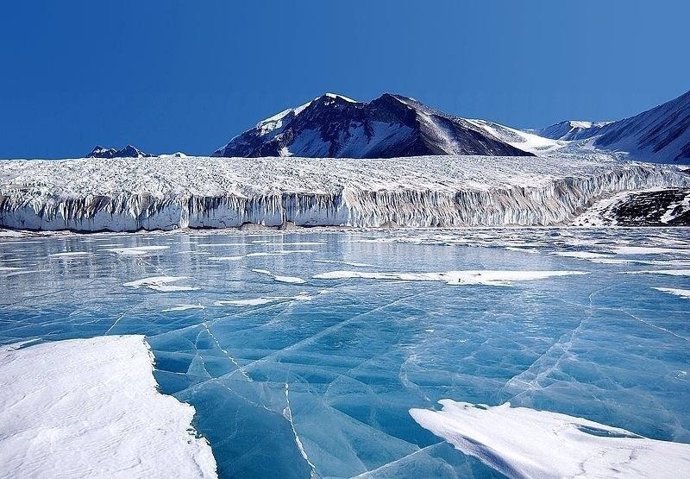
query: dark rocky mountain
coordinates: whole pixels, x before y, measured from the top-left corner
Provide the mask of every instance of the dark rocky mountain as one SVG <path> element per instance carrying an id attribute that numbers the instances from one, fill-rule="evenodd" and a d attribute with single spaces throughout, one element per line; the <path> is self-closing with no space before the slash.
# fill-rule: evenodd
<path id="1" fill-rule="evenodd" d="M 536 131 L 540 135 L 555 139 L 572 140 L 589 140 L 590 145 L 598 149 L 630 153 L 630 157 L 637 160 L 664 163 L 690 163 L 690 90 L 679 97 L 632 117 L 604 124 L 591 124 L 587 127 L 588 122 L 564 122 Z M 567 131 L 568 123 L 572 128 Z"/>
<path id="2" fill-rule="evenodd" d="M 131 145 L 128 145 L 122 149 L 110 148 L 105 148 L 101 146 L 97 146 L 86 156 L 89 158 L 127 158 L 150 157 L 155 156 L 144 152 Z"/>
<path id="3" fill-rule="evenodd" d="M 611 123 L 602 128 L 594 143 L 595 147 L 604 149 L 625 151 L 630 152 L 631 156 L 638 159 L 647 161 L 689 163 L 690 159 L 690 90 L 679 97 L 633 117 Z"/>
<path id="4" fill-rule="evenodd" d="M 533 131 L 540 136 L 550 139 L 572 141 L 586 139 L 596 135 L 602 128 L 611 122 L 596 122 L 568 120 L 557 123 L 545 128 Z"/>
<path id="5" fill-rule="evenodd" d="M 286 110 L 257 124 L 255 128 L 249 130 L 232 139 L 228 144 L 214 152 L 212 156 L 235 157 L 290 156 L 311 157 L 387 158 L 410 156 L 456 154 L 460 155 L 533 156 L 533 154 L 506 143 L 483 128 L 467 120 L 442 113 L 426 106 L 413 99 L 398 95 L 386 94 L 368 103 L 357 102 L 339 95 L 326 94 L 300 107 Z"/>

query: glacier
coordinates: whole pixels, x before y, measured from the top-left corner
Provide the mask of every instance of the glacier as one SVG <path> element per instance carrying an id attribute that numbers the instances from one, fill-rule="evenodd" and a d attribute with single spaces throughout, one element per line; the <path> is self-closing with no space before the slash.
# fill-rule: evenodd
<path id="1" fill-rule="evenodd" d="M 192 230 L 89 234 L 0 231 L 0 344 L 41 343 L 24 349 L 61 344 L 76 338 L 111 339 L 125 335 L 144 335 L 155 359 L 153 373 L 160 391 L 195 408 L 192 426 L 210 444 L 220 477 L 495 478 L 536 465 L 540 471 L 571 472 L 582 457 L 649 446 L 640 457 L 675 466 L 671 473 L 684 476 L 682 456 L 690 443 L 690 326 L 687 294 L 690 289 L 690 228 L 492 227 L 405 229 Z M 43 378 L 48 391 L 65 385 L 50 383 L 52 362 L 34 361 L 30 373 Z M 578 452 L 554 464 L 552 444 L 560 438 L 568 439 L 561 452 Z M 451 404 L 471 404 L 473 414 L 445 418 Z M 473 449 L 457 447 L 459 431 L 476 441 Z M 409 410 L 421 411 L 433 420 L 416 422 Z M 623 442 L 601 435 L 612 431 L 630 438 Z M 79 368 L 98 384 L 96 368 Z M 148 438 L 150 420 L 135 423 Z M 11 390 L 7 375 L 0 375 L 0 389 Z M 484 452 L 497 447 L 493 463 Z M 653 477 L 662 477 L 667 468 L 657 467 Z M 156 438 L 145 445 L 160 452 Z M 138 365 L 122 382 L 141 373 Z M 515 444 L 513 430 L 526 439 Z M 150 379 L 151 360 L 143 364 Z M 67 422 L 77 431 L 84 423 Z M 128 353 L 117 356 L 126 366 Z"/>
<path id="2" fill-rule="evenodd" d="M 227 228 L 253 224 L 273 227 L 290 226 L 322 226 L 375 227 L 388 226 L 429 227 L 529 225 L 560 225 L 572 220 L 595 202 L 620 192 L 659 188 L 688 188 L 690 177 L 674 166 L 619 161 L 614 155 L 556 153 L 541 157 L 492 157 L 458 156 L 415 157 L 378 160 L 353 159 L 160 157 L 129 159 L 80 159 L 55 161 L 17 160 L 0 161 L 0 227 L 34 230 L 115 231 L 164 230 L 191 228 Z"/>

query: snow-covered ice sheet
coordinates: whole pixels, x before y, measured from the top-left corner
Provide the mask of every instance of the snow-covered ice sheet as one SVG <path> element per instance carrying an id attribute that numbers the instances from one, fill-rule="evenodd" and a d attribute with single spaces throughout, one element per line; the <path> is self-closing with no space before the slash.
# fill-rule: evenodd
<path id="1" fill-rule="evenodd" d="M 207 440 L 196 436 L 191 424 L 195 408 L 158 392 L 153 375 L 152 357 L 142 336 L 110 336 L 54 342 L 26 346 L 12 345 L 0 347 L 0 474 L 4 477 L 84 478 L 91 477 L 133 478 L 216 477 L 216 464 Z"/>
<path id="2" fill-rule="evenodd" d="M 460 451 L 476 457 L 511 478 L 611 478 L 616 477 L 674 478 L 690 476 L 690 445 L 647 439 L 620 428 L 615 428 L 584 419 L 562 414 L 519 407 L 511 409 L 510 404 L 492 407 L 441 399 L 442 411 L 413 409 L 409 412 L 419 424 L 450 443 Z"/>
<path id="3" fill-rule="evenodd" d="M 0 165 L 0 226 L 31 230 L 130 231 L 162 229 L 239 227 L 247 223 L 269 226 L 281 225 L 378 227 L 392 224 L 419 227 L 490 225 L 552 225 L 567 222 L 600 198 L 631 190 L 690 186 L 690 178 L 671 166 L 621 162 L 611 155 L 594 153 L 574 155 L 564 153 L 546 157 L 507 157 L 439 156 L 370 160 L 366 159 L 242 158 L 163 157 L 126 159 L 83 159 L 52 161 L 3 160 Z M 148 254 L 143 250 L 115 250 L 120 254 Z"/>

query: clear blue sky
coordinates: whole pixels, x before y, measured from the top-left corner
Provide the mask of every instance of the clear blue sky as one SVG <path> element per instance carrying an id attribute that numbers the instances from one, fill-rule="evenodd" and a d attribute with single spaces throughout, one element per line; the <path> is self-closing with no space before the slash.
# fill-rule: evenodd
<path id="1" fill-rule="evenodd" d="M 537 127 L 565 119 L 613 119 L 628 116 L 675 97 L 690 89 L 689 36 L 690 2 L 683 0 L 542 0 L 408 1 L 400 0 L 298 1 L 48 0 L 6 0 L 0 10 L 0 158 L 82 156 L 96 144 L 121 147 L 130 142 L 147 151 L 207 154 L 262 118 L 331 90 L 364 101 L 388 91 L 412 96 L 432 106 L 461 116 L 485 118 L 520 127 Z"/>

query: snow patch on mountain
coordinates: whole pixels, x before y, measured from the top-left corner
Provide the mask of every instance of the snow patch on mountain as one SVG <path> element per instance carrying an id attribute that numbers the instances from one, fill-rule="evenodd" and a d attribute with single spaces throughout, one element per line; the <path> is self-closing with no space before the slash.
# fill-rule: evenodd
<path id="1" fill-rule="evenodd" d="M 500 124 L 479 119 L 472 119 L 467 121 L 486 131 L 493 136 L 519 149 L 536 154 L 543 154 L 555 151 L 567 145 L 566 141 L 560 141 L 541 136 L 537 134 L 508 127 Z"/>

